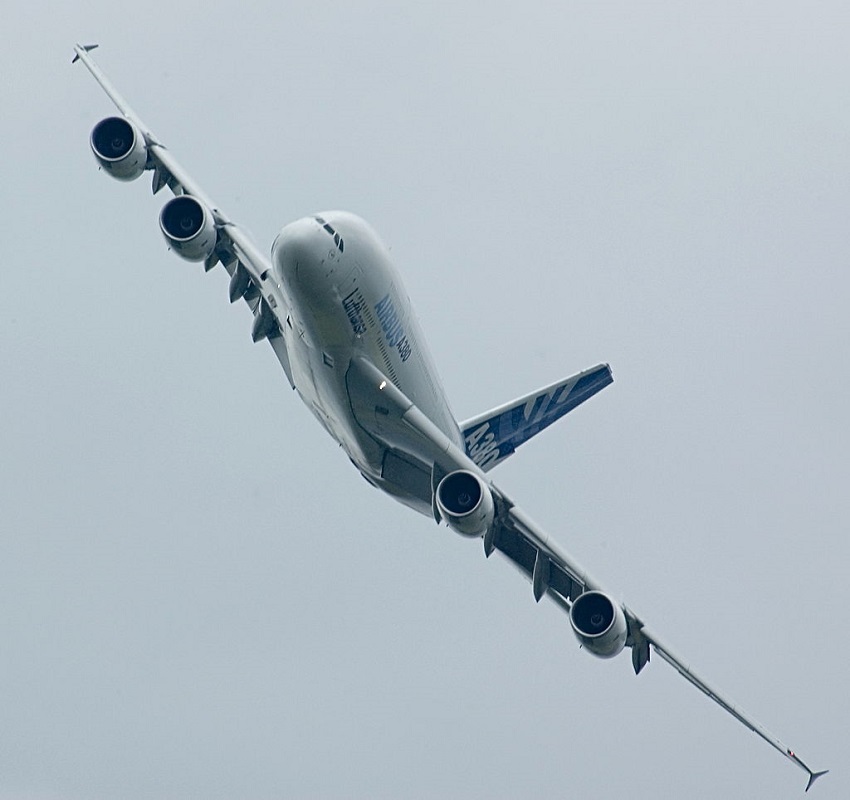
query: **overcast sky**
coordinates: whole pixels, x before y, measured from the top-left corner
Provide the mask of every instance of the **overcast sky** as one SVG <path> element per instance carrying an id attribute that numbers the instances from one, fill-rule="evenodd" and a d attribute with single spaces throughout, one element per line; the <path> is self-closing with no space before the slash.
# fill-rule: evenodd
<path id="1" fill-rule="evenodd" d="M 0 799 L 33 800 L 342 797 L 800 797 L 806 776 L 656 659 L 637 679 L 627 655 L 604 663 L 579 650 L 563 613 L 547 600 L 536 606 L 530 587 L 504 560 L 396 504 L 367 485 L 296 398 L 266 343 L 251 344 L 249 311 L 227 303 L 227 279 L 166 252 L 147 178 L 125 186 L 99 172 L 89 151 L 88 132 L 114 108 L 82 66 L 70 66 L 73 42 L 99 42 L 98 64 L 207 192 L 266 249 L 284 223 L 322 209 L 345 208 L 366 217 L 392 248 L 460 419 L 601 361 L 611 363 L 616 383 L 518 452 L 492 476 L 524 509 L 707 676 L 815 767 L 834 770 L 812 792 L 822 799 L 849 796 L 848 577 L 850 206 L 850 13 L 845 2 L 539 3 L 158 3 L 125 7 L 95 0 L 75 11 L 38 3 L 6 10 L 0 64 L 3 262 L 0 306 Z"/>

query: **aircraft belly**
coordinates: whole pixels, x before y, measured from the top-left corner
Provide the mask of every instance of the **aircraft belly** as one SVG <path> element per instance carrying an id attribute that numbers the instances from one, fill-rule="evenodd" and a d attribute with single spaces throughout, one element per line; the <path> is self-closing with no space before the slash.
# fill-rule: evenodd
<path id="1" fill-rule="evenodd" d="M 272 256 L 292 310 L 290 357 L 294 381 L 304 401 L 326 429 L 336 439 L 367 480 L 416 510 L 431 514 L 431 469 L 435 458 L 428 445 L 395 412 L 383 406 L 378 385 L 364 385 L 359 372 L 351 381 L 351 366 L 363 360 L 374 366 L 381 381 L 390 383 L 454 442 L 463 447 L 459 430 L 447 402 L 408 299 L 386 249 L 366 225 L 348 215 L 329 213 L 289 225 L 277 239 Z M 329 229 L 340 236 L 345 249 L 329 250 Z"/>
<path id="2" fill-rule="evenodd" d="M 429 452 L 427 444 L 410 429 L 399 416 L 397 404 L 381 405 L 382 401 L 388 397 L 373 379 L 365 388 L 361 379 L 350 380 L 352 365 L 361 360 L 372 361 L 365 347 L 352 348 L 335 348 L 317 351 L 299 337 L 292 353 L 293 371 L 300 383 L 298 389 L 302 399 L 321 424 L 338 443 L 368 481 L 398 501 L 425 515 L 432 514 L 431 475 L 434 454 Z"/>

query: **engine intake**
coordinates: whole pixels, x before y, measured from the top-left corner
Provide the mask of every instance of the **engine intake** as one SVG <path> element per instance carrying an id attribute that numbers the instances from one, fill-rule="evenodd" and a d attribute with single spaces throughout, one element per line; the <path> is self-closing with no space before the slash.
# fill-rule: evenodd
<path id="1" fill-rule="evenodd" d="M 207 209 L 195 198 L 189 195 L 180 195 L 167 202 L 160 213 L 160 228 L 169 246 L 181 257 L 190 261 L 201 261 L 209 257 L 214 251 L 217 239 L 215 223 Z"/>
<path id="2" fill-rule="evenodd" d="M 131 122 L 123 117 L 109 117 L 98 123 L 92 131 L 90 140 L 91 148 L 98 163 L 114 178 L 124 181 L 136 180 L 144 171 L 148 160 L 147 146 L 143 136 Z"/>
<path id="3" fill-rule="evenodd" d="M 479 477 L 472 472 L 464 470 L 458 470 L 445 476 L 439 483 L 436 493 L 437 508 L 441 516 L 454 531 L 464 536 L 477 537 L 484 535 L 493 523 L 494 515 L 494 503 L 491 491 Z"/>
<path id="4" fill-rule="evenodd" d="M 570 610 L 570 621 L 574 631 L 581 644 L 597 657 L 610 658 L 620 653 L 624 648 L 628 631 L 626 619 L 621 607 L 610 596 L 598 591 L 589 591 L 582 594 L 574 601 Z"/>

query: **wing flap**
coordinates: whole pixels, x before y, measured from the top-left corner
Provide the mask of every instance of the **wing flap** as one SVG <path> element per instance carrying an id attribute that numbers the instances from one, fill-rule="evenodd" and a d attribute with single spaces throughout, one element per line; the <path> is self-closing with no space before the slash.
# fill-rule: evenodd
<path id="1" fill-rule="evenodd" d="M 565 601 L 568 605 L 585 590 L 584 585 L 572 576 L 557 560 L 552 558 L 548 552 L 540 548 L 514 527 L 502 524 L 498 526 L 498 532 L 493 541 L 495 548 L 505 556 L 534 584 L 536 567 L 540 564 L 542 559 L 546 560 L 545 580 L 539 589 L 535 588 L 535 599 L 539 600 L 547 592 L 559 595 L 553 599 Z"/>

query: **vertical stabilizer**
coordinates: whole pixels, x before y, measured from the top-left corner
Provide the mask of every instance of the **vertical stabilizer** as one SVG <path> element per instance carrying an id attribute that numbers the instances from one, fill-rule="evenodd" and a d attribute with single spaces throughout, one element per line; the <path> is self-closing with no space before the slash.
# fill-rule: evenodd
<path id="1" fill-rule="evenodd" d="M 460 426 L 464 438 L 467 455 L 484 471 L 488 471 L 512 454 L 516 448 L 613 382 L 612 372 L 608 364 L 602 364 L 543 388 L 463 422 Z"/>

